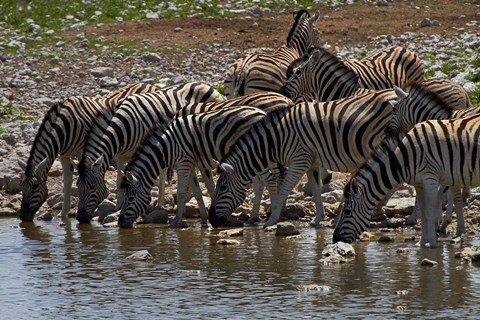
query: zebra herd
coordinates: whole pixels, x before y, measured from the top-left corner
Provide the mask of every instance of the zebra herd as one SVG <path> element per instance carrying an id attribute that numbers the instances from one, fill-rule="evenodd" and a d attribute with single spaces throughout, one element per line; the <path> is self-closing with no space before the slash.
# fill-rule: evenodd
<path id="1" fill-rule="evenodd" d="M 461 191 L 480 184 L 480 107 L 473 107 L 463 88 L 447 79 L 425 79 L 422 60 L 411 50 L 396 46 L 381 49 L 361 60 L 342 60 L 321 47 L 321 35 L 315 24 L 320 15 L 301 10 L 294 13 L 294 20 L 285 45 L 270 54 L 253 54 L 236 60 L 228 70 L 224 81 L 225 97 L 209 84 L 191 82 L 162 89 L 145 83 L 134 84 L 102 98 L 72 97 L 51 107 L 38 130 L 27 162 L 18 161 L 25 173 L 22 183 L 22 199 L 19 218 L 30 222 L 47 197 L 47 174 L 55 159 L 60 156 L 64 177 L 64 200 L 61 216 L 65 218 L 69 210 L 74 167 L 78 168 L 78 186 L 79 200 L 76 218 L 80 222 L 90 222 L 98 206 L 108 195 L 104 174 L 114 159 L 117 171 L 117 211 L 119 227 L 131 227 L 146 211 L 151 202 L 151 192 L 155 182 L 159 181 L 158 207 L 164 206 L 165 184 L 173 169 L 177 171 L 177 209 L 170 227 L 183 227 L 186 202 L 192 194 L 197 200 L 203 224 L 219 227 L 224 226 L 229 217 L 245 200 L 247 189 L 253 185 L 255 196 L 251 220 L 259 220 L 260 200 L 265 186 L 271 199 L 271 214 L 264 226 L 276 225 L 290 192 L 306 173 L 317 211 L 312 223 L 316 227 L 325 216 L 320 189 L 330 171 L 352 173 L 352 178 L 344 190 L 345 201 L 334 230 L 333 241 L 353 242 L 368 227 L 372 212 L 380 208 L 399 184 L 408 183 L 416 187 L 417 203 L 412 219 L 420 214 L 422 226 L 421 245 L 436 246 L 436 233 L 442 221 L 441 196 L 446 188 L 453 196 L 443 226 L 450 221 L 454 205 L 458 220 L 457 232 L 464 232 Z M 197 174 L 198 169 L 212 199 L 208 211 L 204 203 Z M 212 173 L 215 169 L 219 176 L 215 184 Z M 71 160 L 79 156 L 78 166 Z"/>

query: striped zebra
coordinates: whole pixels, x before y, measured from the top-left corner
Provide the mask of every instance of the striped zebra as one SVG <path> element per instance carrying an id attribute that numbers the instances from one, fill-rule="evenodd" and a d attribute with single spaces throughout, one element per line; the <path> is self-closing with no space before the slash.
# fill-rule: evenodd
<path id="1" fill-rule="evenodd" d="M 19 216 L 22 221 L 32 221 L 35 214 L 46 200 L 48 194 L 47 181 L 47 175 L 55 159 L 59 156 L 63 170 L 64 196 L 61 217 L 66 218 L 71 206 L 71 191 L 74 166 L 71 159 L 78 156 L 85 143 L 87 133 L 93 125 L 95 119 L 99 114 L 109 112 L 117 102 L 131 94 L 155 91 L 156 87 L 146 83 L 137 83 L 122 88 L 103 97 L 71 96 L 61 103 L 54 104 L 46 113 L 35 137 L 27 162 L 20 160 L 18 162 L 25 175 L 21 182 L 22 190 L 22 201 Z"/>
<path id="2" fill-rule="evenodd" d="M 300 59 L 290 65 L 287 72 L 288 78 L 286 82 L 280 91 L 284 95 L 293 99 L 297 102 L 304 101 L 305 95 L 312 95 L 315 102 L 335 100 L 357 94 L 367 93 L 368 89 L 361 88 L 359 82 L 359 76 L 352 70 L 346 66 L 344 62 L 334 55 L 321 47 L 313 47 L 308 50 L 304 57 L 309 56 L 307 60 L 300 63 Z"/>
<path id="3" fill-rule="evenodd" d="M 301 56 L 311 46 L 320 46 L 320 32 L 316 29 L 315 24 L 319 17 L 318 11 L 313 17 L 304 9 L 294 13 L 294 22 L 289 32 L 286 43 L 271 54 L 263 53 L 250 54 L 245 57 L 237 59 L 233 65 L 228 70 L 227 75 L 224 81 L 225 93 L 228 98 L 239 96 L 258 91 L 269 91 L 278 92 L 286 79 L 286 72 L 290 63 Z"/>
<path id="4" fill-rule="evenodd" d="M 342 61 L 337 57 L 323 48 L 319 47 L 312 47 L 303 56 L 292 63 L 287 70 L 287 81 L 280 91 L 293 99 L 306 93 L 314 93 L 318 102 L 341 98 L 351 95 L 365 93 L 369 90 L 380 90 L 392 88 L 396 85 L 401 86 L 410 81 L 415 80 L 419 81 L 423 80 L 424 74 L 423 63 L 412 51 L 399 47 L 390 47 L 376 52 L 361 61 L 349 60 Z"/>
<path id="5" fill-rule="evenodd" d="M 288 168 L 271 208 L 272 213 L 265 226 L 274 225 L 279 219 L 281 209 L 291 191 L 305 173 L 316 186 L 313 191 L 317 214 L 312 224 L 317 225 L 324 214 L 320 193 L 321 181 L 314 173 L 321 168 L 342 172 L 353 172 L 363 163 L 375 146 L 379 145 L 383 138 L 383 127 L 390 118 L 393 107 L 390 101 L 396 97 L 392 89 L 375 92 L 322 103 L 305 103 L 297 104 L 286 111 L 282 110 L 269 114 L 266 120 L 256 125 L 237 141 L 228 154 L 221 161 L 218 168 L 220 175 L 217 182 L 209 213 L 209 220 L 213 227 L 223 226 L 229 215 L 245 200 L 247 186 L 251 179 L 273 164 L 279 163 Z"/>
<path id="6" fill-rule="evenodd" d="M 418 124 L 412 129 L 399 141 L 391 139 L 376 152 L 372 156 L 352 178 L 344 190 L 345 202 L 334 231 L 333 242 L 354 242 L 368 226 L 371 212 L 383 195 L 400 183 L 404 182 L 415 186 L 418 192 L 416 196 L 421 198 L 421 225 L 422 231 L 420 243 L 423 247 L 428 243 L 431 247 L 435 247 L 437 242 L 436 227 L 441 216 L 441 197 L 443 190 L 443 186 L 458 187 L 471 187 L 480 185 L 480 115 L 450 120 L 430 120 Z"/>
<path id="7" fill-rule="evenodd" d="M 440 120 L 466 117 L 472 115 L 480 114 L 480 107 L 475 108 L 471 107 L 471 103 L 467 93 L 461 86 L 447 79 L 433 79 L 422 82 L 414 82 L 407 84 L 405 91 L 399 88 L 394 89 L 400 99 L 392 115 L 392 119 L 385 129 L 386 135 L 394 135 L 406 132 L 412 128 L 417 123 L 429 120 Z M 465 230 L 465 225 L 463 215 L 463 199 L 462 190 L 454 188 L 448 193 L 449 199 L 446 214 L 439 231 L 445 233 L 446 226 L 452 221 L 453 207 L 457 216 L 457 235 L 461 235 Z M 415 224 L 418 216 L 418 210 L 414 210 L 412 214 L 407 217 L 406 224 Z"/>
<path id="8" fill-rule="evenodd" d="M 93 216 L 93 212 L 97 207 L 109 194 L 104 179 L 106 170 L 114 158 L 117 166 L 117 202 L 122 199 L 119 186 L 122 175 L 121 171 L 134 154 L 136 149 L 150 130 L 160 122 L 168 123 L 179 109 L 189 103 L 195 102 L 224 101 L 225 97 L 209 85 L 196 82 L 176 85 L 149 93 L 132 95 L 126 98 L 117 106 L 117 110 L 112 118 L 108 120 L 98 117 L 95 125 L 92 129 L 85 144 L 82 157 L 78 167 L 79 175 L 77 182 L 79 194 L 79 204 L 76 218 L 80 222 L 89 222 Z M 165 175 L 161 175 L 160 187 L 164 188 Z"/>
<path id="9" fill-rule="evenodd" d="M 144 212 L 149 202 L 151 188 L 160 172 L 168 168 L 175 169 L 178 175 L 177 196 L 177 208 L 174 220 L 170 223 L 170 227 L 185 227 L 183 220 L 189 187 L 193 187 L 194 194 L 198 201 L 202 215 L 202 223 L 207 223 L 207 213 L 203 203 L 201 190 L 192 182 L 195 176 L 195 168 L 212 169 L 216 167 L 217 160 L 223 157 L 237 138 L 251 128 L 254 123 L 261 120 L 266 116 L 265 112 L 257 108 L 248 106 L 234 106 L 211 111 L 192 114 L 176 118 L 167 126 L 161 125 L 149 136 L 138 150 L 134 159 L 127 165 L 122 185 L 126 195 L 122 204 L 119 222 L 119 227 L 132 227 L 135 220 Z"/>

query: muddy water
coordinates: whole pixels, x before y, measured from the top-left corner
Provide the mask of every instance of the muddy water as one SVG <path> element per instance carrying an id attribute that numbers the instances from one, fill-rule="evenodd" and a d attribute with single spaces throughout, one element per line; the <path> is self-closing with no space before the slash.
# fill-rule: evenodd
<path id="1" fill-rule="evenodd" d="M 214 233 L 198 226 L 185 230 L 171 230 L 162 226 L 124 230 L 103 228 L 96 224 L 80 225 L 71 219 L 62 227 L 57 219 L 50 222 L 20 223 L 15 218 L 0 219 L 0 319 L 109 319 L 228 318 L 232 319 L 275 318 L 289 319 L 298 318 L 416 318 L 478 318 L 480 297 L 480 267 L 461 265 L 453 256 L 460 248 L 447 243 L 441 243 L 437 249 L 422 249 L 409 242 L 397 241 L 383 244 L 374 242 L 354 244 L 358 255 L 355 260 L 343 265 L 324 266 L 318 262 L 325 244 L 331 241 L 332 232 L 328 229 L 301 228 L 304 238 L 292 240 L 280 239 L 260 228 L 246 228 L 238 246 L 223 246 L 215 244 L 218 239 Z M 147 249 L 154 257 L 154 261 L 142 262 L 124 259 L 132 252 Z M 421 267 L 420 263 L 425 257 L 440 263 L 435 267 Z M 410 248 L 409 254 L 397 254 L 397 248 Z M 304 286 L 317 286 L 318 290 L 304 291 Z"/>

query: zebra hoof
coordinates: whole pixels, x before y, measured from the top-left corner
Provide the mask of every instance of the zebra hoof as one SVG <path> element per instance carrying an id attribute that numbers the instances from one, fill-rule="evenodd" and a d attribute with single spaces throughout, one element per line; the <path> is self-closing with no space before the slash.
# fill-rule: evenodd
<path id="1" fill-rule="evenodd" d="M 185 221 L 181 220 L 174 220 L 170 223 L 169 227 L 175 229 L 181 229 L 188 228 L 189 226 Z"/>

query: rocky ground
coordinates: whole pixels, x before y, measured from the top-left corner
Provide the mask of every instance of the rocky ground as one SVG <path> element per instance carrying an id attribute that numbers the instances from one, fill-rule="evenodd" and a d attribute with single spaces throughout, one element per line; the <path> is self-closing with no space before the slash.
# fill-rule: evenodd
<path id="1" fill-rule="evenodd" d="M 149 19 L 139 22 L 122 22 L 106 25 L 87 25 L 78 23 L 60 33 L 37 29 L 32 23 L 31 34 L 22 34 L 13 30 L 3 31 L 4 39 L 0 48 L 16 48 L 14 53 L 0 53 L 0 186 L 0 215 L 15 215 L 20 206 L 21 197 L 20 190 L 21 173 L 16 159 L 26 160 L 40 122 L 50 105 L 71 95 L 102 95 L 129 83 L 141 81 L 157 82 L 161 85 L 194 80 L 216 85 L 221 84 L 227 68 L 237 57 L 256 51 L 270 51 L 284 43 L 292 22 L 291 11 L 295 8 L 286 8 L 280 12 L 255 8 L 241 11 L 234 18 L 222 19 L 207 18 L 199 14 L 187 19 Z M 363 5 L 354 4 L 320 8 L 321 18 L 317 25 L 322 34 L 324 45 L 343 58 L 360 58 L 370 51 L 390 45 L 405 46 L 418 53 L 424 61 L 431 77 L 448 77 L 461 84 L 470 93 L 479 89 L 480 69 L 475 63 L 479 58 L 480 36 L 480 2 L 445 0 L 435 1 L 377 1 L 373 4 Z M 376 226 L 390 228 L 403 226 L 404 217 L 413 209 L 414 189 L 406 187 L 397 193 L 386 209 L 386 216 L 375 222 Z M 38 213 L 55 212 L 61 208 L 62 188 L 60 163 L 56 162 L 49 174 L 49 186 L 50 198 Z M 332 225 L 334 214 L 342 199 L 342 188 L 349 175 L 335 174 L 334 181 L 324 195 L 328 217 L 324 225 Z M 304 196 L 301 184 L 289 199 L 289 215 L 307 221 L 313 216 L 314 208 L 311 198 Z M 480 222 L 477 218 L 480 206 L 480 190 L 474 188 L 466 210 L 468 237 L 474 237 L 480 230 Z M 173 212 L 175 186 L 175 180 L 168 190 L 166 211 Z M 113 168 L 107 175 L 111 201 L 115 201 L 114 174 Z M 237 213 L 241 217 L 249 212 L 252 202 L 250 196 Z M 42 45 L 41 37 L 49 37 L 54 40 Z M 104 67 L 105 76 L 92 70 Z M 265 213 L 269 202 L 265 200 L 262 209 Z M 70 214 L 75 214 L 75 200 Z M 454 223 L 448 231 L 455 232 Z"/>

